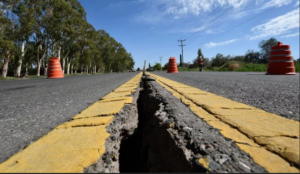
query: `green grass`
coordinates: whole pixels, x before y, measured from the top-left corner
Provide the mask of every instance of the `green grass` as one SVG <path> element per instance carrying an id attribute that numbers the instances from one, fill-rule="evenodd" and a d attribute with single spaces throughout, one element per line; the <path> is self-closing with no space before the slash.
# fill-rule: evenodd
<path id="1" fill-rule="evenodd" d="M 33 75 L 29 75 L 27 78 L 27 79 L 32 78 L 46 78 L 48 76 L 42 76 L 44 75 L 39 76 Z"/>
<path id="2" fill-rule="evenodd" d="M 233 71 L 244 72 L 267 72 L 268 65 L 266 64 L 243 64 L 245 65 Z"/>
<path id="3" fill-rule="evenodd" d="M 98 73 L 90 74 L 84 73 L 80 74 L 82 73 L 70 74 L 64 74 L 65 78 L 67 76 L 75 76 L 90 75 L 103 74 L 105 73 L 100 72 L 102 73 Z M 3 80 L 21 80 L 24 78 L 20 78 L 8 76 L 6 78 L 0 77 L 0 81 Z M 26 78 L 23 79 L 41 78 L 47 78 L 47 76 L 42 76 L 44 75 L 38 76 L 34 75 L 30 75 Z"/>
<path id="4" fill-rule="evenodd" d="M 296 72 L 300 72 L 300 68 L 299 65 L 300 67 L 299 63 L 295 63 L 294 65 L 296 70 Z"/>
<path id="5" fill-rule="evenodd" d="M 209 68 L 205 67 L 204 66 L 203 71 L 225 71 L 242 72 L 267 72 L 268 64 L 254 64 L 250 63 L 238 62 L 232 61 L 234 62 L 229 62 L 220 67 L 211 67 Z M 185 67 L 178 67 L 178 71 L 199 71 L 199 68 L 190 68 L 192 69 Z M 300 72 L 299 62 L 294 64 L 296 72 Z M 238 64 L 239 66 L 240 67 L 232 70 L 230 70 L 230 65 L 232 65 L 233 64 Z"/>
<path id="6" fill-rule="evenodd" d="M 178 67 L 178 71 L 199 71 L 199 68 L 192 68 L 182 67 Z"/>
<path id="7" fill-rule="evenodd" d="M 0 81 L 3 80 L 20 80 L 22 78 L 12 77 L 7 76 L 6 78 L 2 77 L 0 77 Z"/>

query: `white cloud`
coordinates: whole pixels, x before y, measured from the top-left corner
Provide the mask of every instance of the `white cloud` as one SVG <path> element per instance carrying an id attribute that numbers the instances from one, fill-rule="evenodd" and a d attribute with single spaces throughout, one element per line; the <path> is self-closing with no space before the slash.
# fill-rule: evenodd
<path id="1" fill-rule="evenodd" d="M 202 13 L 200 12 L 205 12 L 212 11 L 215 6 L 219 6 L 223 7 L 230 6 L 236 9 L 246 5 L 249 0 L 200 0 L 202 1 L 196 0 L 167 0 L 168 3 L 165 4 L 167 8 L 166 9 L 164 13 L 166 14 L 183 15 L 191 15 L 198 16 Z"/>
<path id="2" fill-rule="evenodd" d="M 167 18 L 168 16 L 172 16 L 172 19 L 179 19 L 185 16 L 191 15 L 197 17 L 207 12 L 210 12 L 220 7 L 220 11 L 221 10 L 225 8 L 232 7 L 231 12 L 235 13 L 236 12 L 247 4 L 251 0 L 195 0 L 135 0 L 134 3 L 143 3 L 147 5 L 147 9 L 144 13 L 140 14 L 142 15 L 149 16 L 145 14 L 151 12 L 155 11 L 156 16 L 160 16 L 162 18 Z M 147 19 L 143 22 L 152 21 Z M 143 18 L 141 17 L 136 17 L 141 19 Z"/>
<path id="3" fill-rule="evenodd" d="M 213 30 L 209 29 L 204 32 L 207 34 L 211 34 L 215 33 Z"/>
<path id="4" fill-rule="evenodd" d="M 296 7 L 298 6 L 299 8 L 299 2 L 300 4 L 299 0 L 297 0 L 296 4 L 293 6 Z"/>
<path id="5" fill-rule="evenodd" d="M 276 6 L 280 7 L 284 5 L 288 5 L 293 1 L 291 0 L 268 0 L 266 3 L 261 6 L 261 8 L 258 8 L 261 10 L 269 8 Z"/>
<path id="6" fill-rule="evenodd" d="M 256 3 L 254 4 L 258 5 L 260 4 L 265 0 L 256 0 Z"/>
<path id="7" fill-rule="evenodd" d="M 159 22 L 163 19 L 158 15 L 154 14 L 140 14 L 136 16 L 134 20 L 134 21 L 143 23 L 147 23 L 154 24 Z"/>
<path id="8" fill-rule="evenodd" d="M 120 2 L 110 4 L 108 7 L 109 8 L 111 8 L 120 7 L 124 5 L 124 1 L 118 1 Z"/>
<path id="9" fill-rule="evenodd" d="M 290 34 L 282 36 L 282 38 L 287 38 L 299 36 L 299 31 L 298 33 Z"/>
<path id="10" fill-rule="evenodd" d="M 143 3 L 147 1 L 150 1 L 148 0 L 136 0 L 131 2 L 136 3 Z"/>
<path id="11" fill-rule="evenodd" d="M 239 39 L 234 39 L 230 40 L 222 42 L 216 43 L 217 42 L 212 42 L 205 44 L 205 47 L 210 48 L 218 46 L 221 46 L 230 44 L 238 40 Z"/>
<path id="12" fill-rule="evenodd" d="M 295 28 L 299 28 L 299 9 L 295 9 L 297 10 L 294 10 L 285 14 L 272 19 L 265 23 L 254 27 L 250 30 L 253 32 L 254 32 L 254 36 L 249 37 L 250 40 L 256 39 L 264 37 L 279 35 L 287 33 L 290 30 Z"/>

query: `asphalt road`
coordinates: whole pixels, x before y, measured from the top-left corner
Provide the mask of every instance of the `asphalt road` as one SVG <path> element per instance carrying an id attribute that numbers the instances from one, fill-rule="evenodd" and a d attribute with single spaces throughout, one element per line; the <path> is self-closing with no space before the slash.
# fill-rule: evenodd
<path id="1" fill-rule="evenodd" d="M 296 75 L 265 75 L 265 73 L 241 72 L 189 72 L 169 73 L 155 71 L 151 73 L 191 86 L 198 88 L 202 90 L 216 94 L 230 99 L 239 102 L 258 108 L 265 110 L 265 111 L 279 115 L 283 117 L 299 121 L 300 120 L 299 107 L 299 73 Z"/>
<path id="2" fill-rule="evenodd" d="M 17 152 L 23 149 L 32 142 L 38 139 L 50 131 L 55 127 L 69 120 L 81 111 L 138 74 L 138 72 L 115 73 L 99 75 L 69 76 L 62 79 L 48 79 L 44 78 L 40 79 L 16 80 L 10 81 L 0 81 L 0 164 Z"/>

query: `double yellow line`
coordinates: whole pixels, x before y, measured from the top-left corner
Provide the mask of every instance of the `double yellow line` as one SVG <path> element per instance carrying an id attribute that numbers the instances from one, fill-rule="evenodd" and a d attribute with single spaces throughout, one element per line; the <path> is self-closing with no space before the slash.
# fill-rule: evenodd
<path id="1" fill-rule="evenodd" d="M 71 121 L 58 126 L 52 131 L 35 142 L 0 165 L 0 172 L 7 173 L 26 173 L 30 172 L 39 173 L 54 173 L 58 172 L 69 173 L 81 173 L 86 168 L 96 162 L 105 152 L 105 140 L 111 135 L 106 132 L 106 126 L 114 120 L 114 115 L 121 111 L 125 104 L 132 104 L 133 98 L 127 96 L 133 93 L 138 86 L 142 73 L 141 73 L 110 93 L 77 115 L 73 117 Z"/>
<path id="2" fill-rule="evenodd" d="M 233 101 L 223 97 L 186 85 L 149 73 L 158 83 L 189 107 L 192 111 L 213 127 L 219 129 L 222 135 L 235 141 L 236 145 L 251 156 L 254 161 L 270 172 L 286 172 L 299 173 L 299 169 L 290 165 L 290 162 L 300 166 L 299 157 L 299 142 L 300 126 L 299 122 L 281 117 L 247 105 Z M 200 158 L 199 162 L 204 162 L 206 161 Z"/>
<path id="3" fill-rule="evenodd" d="M 220 130 L 221 134 L 235 141 L 236 145 L 251 156 L 255 162 L 263 167 L 270 172 L 288 172 L 299 173 L 299 169 L 290 165 L 290 163 L 299 164 L 299 122 L 287 119 L 241 103 L 236 102 L 196 88 L 186 85 L 155 75 L 149 73 L 157 82 L 188 106 L 191 110 L 210 125 Z M 86 168 L 97 161 L 105 151 L 105 140 L 111 135 L 106 132 L 106 126 L 114 120 L 114 115 L 120 112 L 124 105 L 132 103 L 133 98 L 129 96 L 138 86 L 142 73 L 140 73 L 132 79 L 104 97 L 77 115 L 69 122 L 59 125 L 52 131 L 20 152 L 16 154 L 0 165 L 0 172 L 26 173 L 29 172 L 39 173 L 37 172 L 49 173 L 64 172 L 81 173 Z M 205 159 L 199 159 L 199 163 L 205 163 Z"/>

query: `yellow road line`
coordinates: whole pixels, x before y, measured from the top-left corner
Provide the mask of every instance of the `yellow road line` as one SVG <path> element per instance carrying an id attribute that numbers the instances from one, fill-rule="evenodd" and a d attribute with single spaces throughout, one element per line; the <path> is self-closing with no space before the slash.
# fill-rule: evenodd
<path id="1" fill-rule="evenodd" d="M 132 103 L 133 97 L 127 97 L 131 92 L 135 91 L 139 84 L 142 73 L 141 73 L 136 76 L 115 90 L 113 91 L 127 91 L 122 93 L 112 92 L 105 96 L 102 100 L 98 101 L 74 117 L 72 121 L 60 125 L 46 135 L 30 145 L 22 151 L 16 154 L 0 165 L 0 172 L 7 173 L 27 173 L 31 172 L 38 173 L 82 173 L 84 169 L 96 162 L 105 152 L 105 140 L 111 135 L 106 132 L 106 126 L 114 119 L 113 115 L 119 112 L 124 106 L 126 104 Z"/>
<path id="2" fill-rule="evenodd" d="M 249 154 L 255 162 L 262 166 L 269 172 L 286 172 L 299 173 L 299 169 L 290 165 L 291 162 L 299 166 L 300 165 L 299 158 L 299 141 L 300 127 L 299 122 L 281 117 L 277 115 L 269 113 L 251 106 L 236 102 L 220 96 L 186 85 L 149 73 L 157 82 L 188 106 L 196 114 L 203 119 L 210 125 L 220 130 L 221 134 L 228 138 L 234 140 L 238 147 Z"/>

